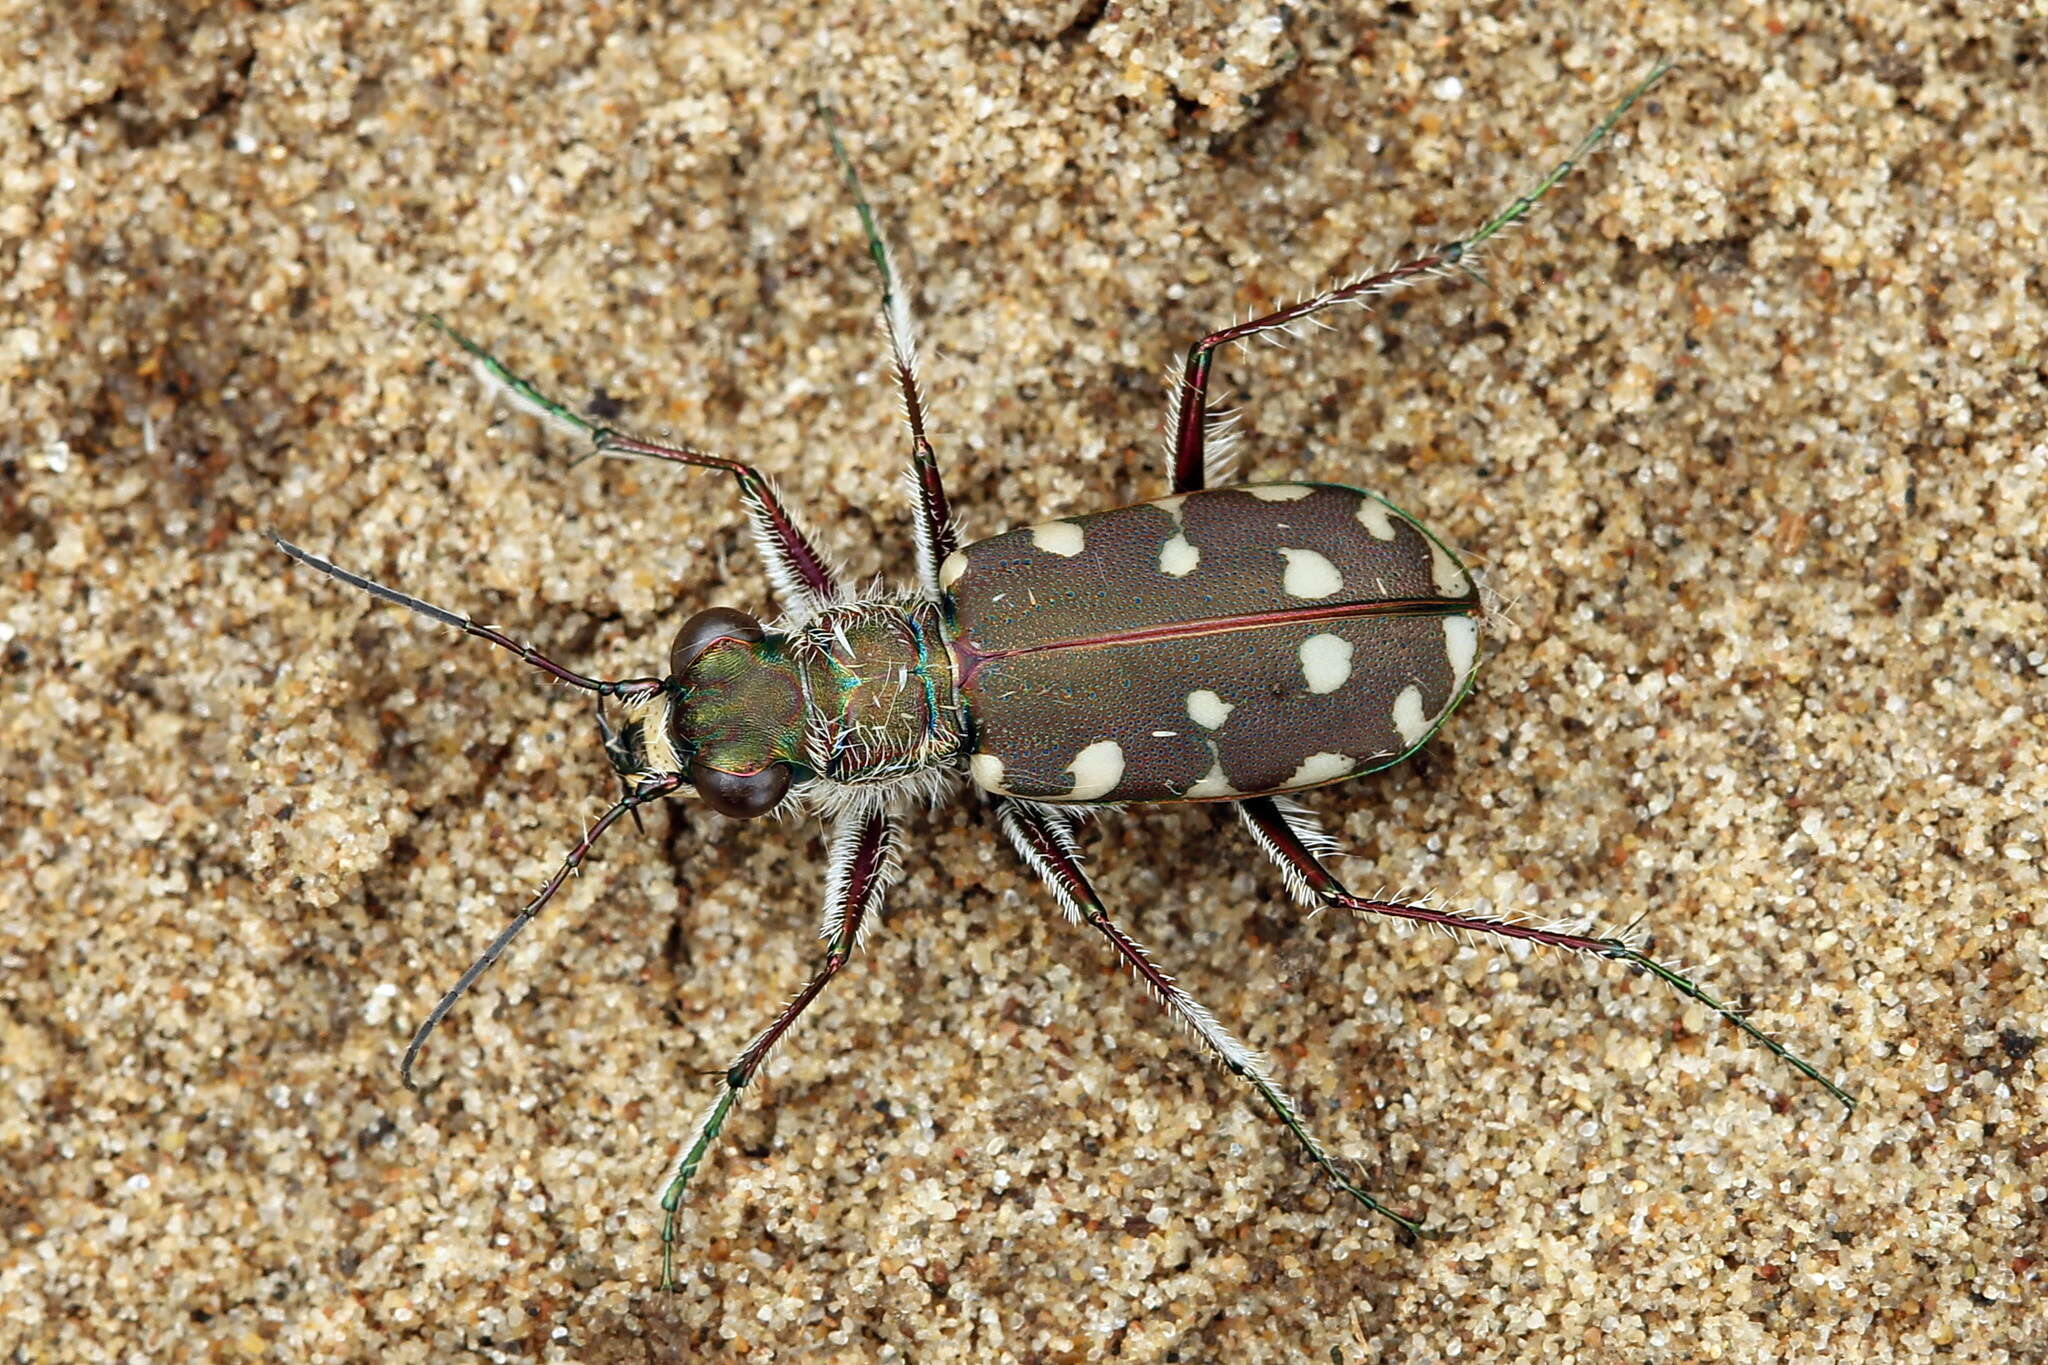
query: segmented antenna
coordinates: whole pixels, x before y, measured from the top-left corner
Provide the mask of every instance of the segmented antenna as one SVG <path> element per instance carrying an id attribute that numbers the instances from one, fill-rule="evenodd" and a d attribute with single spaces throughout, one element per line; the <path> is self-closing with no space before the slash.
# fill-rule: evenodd
<path id="1" fill-rule="evenodd" d="M 553 898 L 570 875 L 577 872 L 596 842 L 623 814 L 636 813 L 638 807 L 671 795 L 683 785 L 681 774 L 667 774 L 643 784 L 607 809 L 604 815 L 581 838 L 556 871 L 526 906 L 509 922 L 439 1001 L 414 1033 L 401 1062 L 401 1079 L 408 1090 L 419 1091 L 411 1071 L 430 1034 L 471 986 L 501 956 L 511 943 Z"/>
<path id="2" fill-rule="evenodd" d="M 295 560 L 346 585 L 507 650 L 558 681 L 609 698 L 636 698 L 661 689 L 662 680 L 644 677 L 621 680 L 607 680 L 588 677 L 559 664 L 530 645 L 478 624 L 470 617 L 443 608 L 344 569 L 289 542 L 273 532 L 269 535 L 276 547 Z"/>

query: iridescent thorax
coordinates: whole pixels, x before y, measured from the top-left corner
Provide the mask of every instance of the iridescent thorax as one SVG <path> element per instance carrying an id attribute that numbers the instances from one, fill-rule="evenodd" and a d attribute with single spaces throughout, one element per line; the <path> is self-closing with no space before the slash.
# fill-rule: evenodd
<path id="1" fill-rule="evenodd" d="M 879 600 L 824 608 L 796 625 L 762 630 L 756 639 L 731 636 L 711 640 L 656 692 L 628 703 L 623 733 L 641 746 L 628 757 L 628 776 L 650 777 L 704 766 L 736 777 L 758 774 L 778 763 L 789 766 L 799 787 L 817 780 L 852 785 L 884 783 L 957 760 L 967 737 L 966 721 L 942 629 L 943 615 L 936 603 Z"/>

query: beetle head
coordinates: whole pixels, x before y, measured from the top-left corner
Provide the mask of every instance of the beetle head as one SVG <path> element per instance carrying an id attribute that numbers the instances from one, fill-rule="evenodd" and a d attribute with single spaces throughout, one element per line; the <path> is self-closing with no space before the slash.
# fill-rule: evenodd
<path id="1" fill-rule="evenodd" d="M 608 758 L 629 785 L 667 774 L 682 774 L 712 808 L 730 817 L 744 819 L 766 814 L 780 804 L 798 774 L 792 768 L 802 749 L 804 698 L 800 675 L 781 638 L 767 634 L 755 618 L 728 607 L 698 611 L 680 627 L 670 650 L 669 674 L 659 689 L 626 703 L 623 723 L 617 731 L 600 722 Z"/>

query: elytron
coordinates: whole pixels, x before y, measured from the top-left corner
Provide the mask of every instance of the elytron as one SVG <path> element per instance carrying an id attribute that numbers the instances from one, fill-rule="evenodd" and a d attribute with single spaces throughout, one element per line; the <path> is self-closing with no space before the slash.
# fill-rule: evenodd
<path id="1" fill-rule="evenodd" d="M 930 440 L 910 306 L 891 256 L 836 132 L 830 137 L 882 282 L 882 316 L 908 433 L 916 578 L 897 592 L 852 593 L 766 478 L 749 465 L 687 447 L 649 443 L 578 415 L 535 389 L 475 342 L 432 318 L 497 391 L 601 453 L 724 471 L 734 478 L 780 614 L 768 622 L 729 607 L 701 610 L 678 629 L 663 674 L 612 681 L 583 676 L 505 634 L 342 569 L 279 539 L 284 553 L 330 577 L 511 651 L 555 680 L 592 694 L 603 749 L 625 791 L 419 1025 L 401 1064 L 406 1085 L 428 1033 L 543 907 L 618 819 L 663 798 L 693 795 L 734 820 L 793 809 L 831 822 L 820 960 L 805 984 L 726 1068 L 664 1191 L 663 1285 L 673 1284 L 678 1204 L 743 1092 L 779 1040 L 849 961 L 897 873 L 902 815 L 951 794 L 972 791 L 1069 919 L 1098 933 L 1163 1006 L 1255 1094 L 1332 1187 L 1412 1237 L 1424 1231 L 1343 1173 L 1257 1055 L 1165 973 L 1110 915 L 1081 865 L 1075 831 L 1090 807 L 1151 802 L 1227 802 L 1302 903 L 1564 949 L 1632 964 L 1707 1007 L 1851 1108 L 1851 1097 L 1678 970 L 1648 958 L 1631 935 L 1599 936 L 1350 891 L 1327 865 L 1334 847 L 1295 794 L 1393 765 L 1421 748 L 1471 690 L 1478 669 L 1482 593 L 1460 558 L 1389 500 L 1336 483 L 1227 483 L 1207 387 L 1218 350 L 1452 271 L 1468 271 L 1479 247 L 1529 214 L 1669 69 L 1660 63 L 1543 179 L 1468 235 L 1410 261 L 1204 337 L 1188 351 L 1168 409 L 1172 480 L 1166 496 L 1113 510 L 1062 516 L 961 546 Z"/>

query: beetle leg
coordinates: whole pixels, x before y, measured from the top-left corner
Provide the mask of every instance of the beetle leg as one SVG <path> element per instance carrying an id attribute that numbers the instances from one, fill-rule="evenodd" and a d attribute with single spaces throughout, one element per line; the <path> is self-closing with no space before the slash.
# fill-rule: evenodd
<path id="1" fill-rule="evenodd" d="M 786 610 L 806 613 L 838 599 L 838 588 L 834 571 L 764 474 L 749 464 L 691 449 L 644 442 L 588 420 L 546 396 L 473 341 L 431 313 L 424 319 L 451 339 L 474 360 L 480 378 L 532 415 L 592 441 L 593 453 L 656 460 L 723 471 L 735 477 L 754 540 L 780 602 Z"/>
<path id="2" fill-rule="evenodd" d="M 868 251 L 882 279 L 883 293 L 881 316 L 911 440 L 912 465 L 910 475 L 919 583 L 928 599 L 938 600 L 943 592 L 938 578 L 941 563 L 957 548 L 958 539 L 935 455 L 926 433 L 926 409 L 921 386 L 916 328 L 905 286 L 898 275 L 894 259 L 828 111 L 820 108 L 832 149 L 855 203 Z"/>
<path id="3" fill-rule="evenodd" d="M 1388 1208 L 1346 1176 L 1307 1129 L 1297 1110 L 1271 1077 L 1263 1058 L 1225 1029 L 1205 1007 L 1196 1001 L 1109 917 L 1082 868 L 1072 837 L 1072 816 L 1026 802 L 1000 798 L 996 803 L 1001 826 L 1024 862 L 1041 877 L 1070 920 L 1101 932 L 1122 960 L 1176 1019 L 1188 1027 L 1223 1063 L 1230 1072 L 1250 1085 L 1334 1188 L 1398 1225 L 1407 1238 L 1425 1235 L 1420 1224 Z"/>
<path id="4" fill-rule="evenodd" d="M 1760 1046 L 1827 1091 L 1853 1112 L 1856 1101 L 1841 1087 L 1757 1028 L 1736 1009 L 1722 1002 L 1677 969 L 1649 958 L 1624 937 L 1600 938 L 1571 934 L 1534 925 L 1459 913 L 1405 901 L 1361 898 L 1348 891 L 1322 861 L 1332 850 L 1329 841 L 1305 810 L 1264 797 L 1237 802 L 1240 817 L 1258 844 L 1280 868 L 1292 892 L 1305 904 L 1419 922 L 1452 931 L 1471 931 L 1627 962 L 1651 973 L 1684 995 L 1714 1011 Z"/>
<path id="5" fill-rule="evenodd" d="M 1207 445 L 1212 419 L 1207 404 L 1207 386 L 1216 350 L 1225 345 L 1278 331 L 1284 331 L 1320 312 L 1344 304 L 1369 306 L 1372 300 L 1426 277 L 1445 275 L 1455 268 L 1470 273 L 1469 262 L 1477 248 L 1501 231 L 1528 216 L 1542 198 L 1608 136 L 1625 112 L 1672 68 L 1662 61 L 1531 190 L 1520 196 L 1465 237 L 1390 270 L 1356 279 L 1271 313 L 1209 334 L 1191 346 L 1175 389 L 1167 423 L 1173 452 L 1173 493 L 1196 491 L 1224 471 L 1208 467 Z"/>
<path id="6" fill-rule="evenodd" d="M 1173 453 L 1173 493 L 1200 491 L 1209 480 L 1222 478 L 1228 472 L 1221 441 L 1212 461 L 1208 443 L 1214 421 L 1208 407 L 1208 385 L 1215 353 L 1220 347 L 1266 333 L 1290 329 L 1294 324 L 1328 308 L 1348 303 L 1363 304 L 1424 277 L 1444 274 L 1456 258 L 1454 248 L 1444 248 L 1387 271 L 1365 277 L 1308 298 L 1292 306 L 1207 335 L 1190 347 L 1176 385 L 1167 421 Z"/>
<path id="7" fill-rule="evenodd" d="M 820 935 L 828 944 L 826 956 L 811 977 L 767 1027 L 754 1037 L 722 1074 L 720 1091 L 698 1124 L 660 1201 L 664 1210 L 661 1288 L 673 1288 L 679 1205 L 686 1188 L 721 1131 L 742 1090 L 756 1074 L 773 1047 L 840 970 L 863 939 L 870 919 L 878 913 L 883 893 L 898 875 L 896 820 L 877 809 L 843 815 L 835 827 L 829 853 L 824 914 Z"/>

